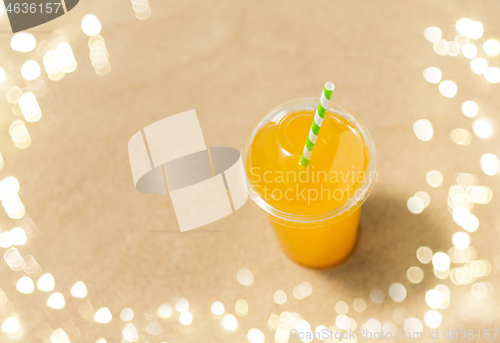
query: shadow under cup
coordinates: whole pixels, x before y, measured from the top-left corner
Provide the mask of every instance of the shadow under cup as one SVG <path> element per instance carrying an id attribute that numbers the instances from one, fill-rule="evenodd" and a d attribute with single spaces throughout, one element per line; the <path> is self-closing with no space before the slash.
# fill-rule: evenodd
<path id="1" fill-rule="evenodd" d="M 304 266 L 320 269 L 329 268 L 345 260 L 353 250 L 357 241 L 361 207 L 373 188 L 375 181 L 376 156 L 374 143 L 367 129 L 347 110 L 334 102 L 330 102 L 327 112 L 343 118 L 356 128 L 363 140 L 368 156 L 368 161 L 365 173 L 368 175 L 357 189 L 354 195 L 338 207 L 329 209 L 323 213 L 311 215 L 299 215 L 282 211 L 272 206 L 254 188 L 248 176 L 248 155 L 256 135 L 266 124 L 285 118 L 289 114 L 301 111 L 315 111 L 319 102 L 319 98 L 302 98 L 287 102 L 277 107 L 265 115 L 251 132 L 245 143 L 242 154 L 244 166 L 242 176 L 252 202 L 260 212 L 268 218 L 274 230 L 282 249 L 291 259 Z M 279 144 L 277 140 L 275 144 Z"/>

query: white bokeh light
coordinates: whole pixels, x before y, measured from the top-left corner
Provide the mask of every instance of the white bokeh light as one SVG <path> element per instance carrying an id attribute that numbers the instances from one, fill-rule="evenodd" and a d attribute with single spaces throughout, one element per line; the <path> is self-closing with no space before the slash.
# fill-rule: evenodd
<path id="1" fill-rule="evenodd" d="M 424 36 L 429 42 L 433 43 L 437 42 L 442 39 L 442 34 L 441 30 L 437 27 L 433 26 L 434 27 L 429 27 L 424 30 Z"/>
<path id="2" fill-rule="evenodd" d="M 265 336 L 263 332 L 257 329 L 253 328 L 251 329 L 250 329 L 247 335 L 247 338 L 250 343 L 264 343 L 265 339 Z"/>
<path id="3" fill-rule="evenodd" d="M 20 328 L 20 324 L 18 319 L 16 317 L 12 316 L 10 317 L 9 317 L 3 322 L 1 327 L 3 332 L 8 333 L 14 333 L 18 332 Z"/>
<path id="4" fill-rule="evenodd" d="M 444 299 L 442 293 L 437 290 L 433 289 L 426 292 L 425 298 L 427 305 L 433 309 L 439 309 L 442 305 L 444 301 Z"/>
<path id="5" fill-rule="evenodd" d="M 474 73 L 479 74 L 479 75 L 484 74 L 488 67 L 488 63 L 486 59 L 479 57 L 481 58 L 476 58 L 471 61 L 470 64 L 471 69 Z"/>
<path id="6" fill-rule="evenodd" d="M 77 281 L 72 287 L 70 292 L 73 297 L 83 299 L 81 298 L 85 298 L 87 294 L 87 288 L 84 282 L 82 281 Z"/>
<path id="7" fill-rule="evenodd" d="M 254 277 L 253 275 L 248 269 L 244 268 L 238 271 L 236 277 L 238 281 L 239 282 L 243 285 L 248 286 L 252 285 L 254 281 Z"/>
<path id="8" fill-rule="evenodd" d="M 478 114 L 479 108 L 478 104 L 474 101 L 466 101 L 462 104 L 461 108 L 464 115 L 469 118 L 473 118 L 474 117 Z"/>
<path id="9" fill-rule="evenodd" d="M 430 328 L 435 328 L 439 327 L 442 321 L 442 317 L 440 313 L 438 311 L 434 310 L 430 310 L 425 313 L 424 317 L 424 321 L 426 325 Z"/>
<path id="10" fill-rule="evenodd" d="M 222 302 L 218 301 L 216 301 L 212 304 L 211 309 L 212 313 L 216 315 L 221 315 L 225 312 L 225 308 Z"/>
<path id="11" fill-rule="evenodd" d="M 427 182 L 430 186 L 435 188 L 440 186 L 442 183 L 444 179 L 443 174 L 440 172 L 436 170 L 430 170 L 426 175 L 426 180 Z"/>
<path id="12" fill-rule="evenodd" d="M 438 55 L 443 56 L 447 54 L 445 46 L 446 48 L 447 41 L 443 39 L 442 39 L 434 43 L 433 44 L 433 49 Z"/>
<path id="13" fill-rule="evenodd" d="M 458 232 L 454 234 L 452 238 L 453 245 L 459 249 L 465 249 L 469 246 L 470 242 L 470 238 L 468 234 L 463 232 Z"/>
<path id="14" fill-rule="evenodd" d="M 186 310 L 186 311 L 181 312 L 179 316 L 179 321 L 181 324 L 186 326 L 191 324 L 193 320 L 193 317 L 190 311 Z"/>
<path id="15" fill-rule="evenodd" d="M 419 197 L 414 196 L 410 198 L 409 198 L 407 202 L 407 207 L 410 212 L 414 214 L 418 214 L 422 212 L 424 210 L 425 206 L 425 204 L 423 200 Z"/>
<path id="16" fill-rule="evenodd" d="M 484 75 L 485 79 L 489 82 L 495 84 L 499 83 L 500 81 L 500 68 L 496 67 L 489 67 L 485 70 Z"/>
<path id="17" fill-rule="evenodd" d="M 37 284 L 38 289 L 43 292 L 49 292 L 53 290 L 55 286 L 55 281 L 53 276 L 49 273 L 45 273 L 38 279 Z"/>
<path id="18" fill-rule="evenodd" d="M 92 14 L 89 14 L 84 17 L 81 24 L 81 27 L 84 33 L 88 36 L 94 36 L 100 33 L 102 28 L 102 26 L 100 22 L 96 16 Z"/>
<path id="19" fill-rule="evenodd" d="M 498 40 L 494 39 L 488 39 L 490 40 L 486 40 L 483 44 L 483 48 L 486 53 L 491 56 L 497 56 L 500 52 L 500 44 Z"/>
<path id="20" fill-rule="evenodd" d="M 481 167 L 484 173 L 488 175 L 492 176 L 498 173 L 499 167 L 499 160 L 497 156 L 491 153 L 485 153 L 481 158 Z"/>
<path id="21" fill-rule="evenodd" d="M 10 242 L 14 245 L 24 245 L 27 241 L 27 237 L 25 231 L 21 228 L 17 227 L 17 228 L 12 229 L 10 233 L 9 234 L 9 238 Z"/>
<path id="22" fill-rule="evenodd" d="M 224 317 L 222 321 L 222 326 L 225 331 L 231 332 L 235 331 L 238 325 L 237 319 L 233 316 L 233 315 L 229 314 L 225 316 Z"/>
<path id="23" fill-rule="evenodd" d="M 477 55 L 477 51 L 478 53 L 477 47 L 473 44 L 466 44 L 461 48 L 463 56 L 469 59 L 474 59 Z"/>
<path id="24" fill-rule="evenodd" d="M 41 72 L 41 68 L 39 64 L 35 61 L 34 60 L 30 60 L 26 62 L 25 62 L 21 70 L 21 74 L 24 79 L 29 81 L 37 79 L 40 76 Z"/>
<path id="25" fill-rule="evenodd" d="M 433 133 L 434 133 L 432 125 L 430 121 L 426 119 L 418 119 L 413 125 L 413 130 L 417 137 L 419 139 L 423 141 L 428 141 L 433 138 Z"/>
<path id="26" fill-rule="evenodd" d="M 457 91 L 457 87 L 456 83 L 450 80 L 443 80 L 439 85 L 439 90 L 442 95 L 448 98 L 452 98 L 456 95 Z"/>
<path id="27" fill-rule="evenodd" d="M 442 73 L 440 69 L 436 67 L 429 67 L 425 69 L 423 73 L 424 79 L 428 82 L 432 84 L 436 84 L 440 82 L 442 77 Z"/>
<path id="28" fill-rule="evenodd" d="M 479 39 L 483 36 L 484 30 L 482 23 L 478 22 L 479 21 L 475 21 L 470 24 L 468 36 L 472 39 L 476 39 L 475 40 Z"/>
<path id="29" fill-rule="evenodd" d="M 65 299 L 63 295 L 61 293 L 57 292 L 52 294 L 51 294 L 47 301 L 47 306 L 54 309 L 60 309 L 64 308 L 65 304 Z"/>
<path id="30" fill-rule="evenodd" d="M 390 285 L 389 290 L 389 294 L 392 299 L 397 302 L 401 302 L 402 301 L 406 298 L 407 292 L 405 287 L 400 283 L 394 283 Z"/>
<path id="31" fill-rule="evenodd" d="M 19 32 L 14 35 L 11 40 L 11 48 L 15 51 L 22 52 L 26 53 L 32 51 L 36 46 L 36 40 L 34 36 L 32 34 L 23 32 Z"/>
<path id="32" fill-rule="evenodd" d="M 460 51 L 460 47 L 458 43 L 454 41 L 450 41 L 445 44 L 445 51 L 448 55 L 452 56 L 456 56 L 458 55 Z"/>
<path id="33" fill-rule="evenodd" d="M 450 266 L 450 259 L 448 255 L 442 252 L 438 252 L 433 255 L 432 259 L 432 263 L 435 269 L 443 272 L 447 270 Z"/>
<path id="34" fill-rule="evenodd" d="M 473 23 L 471 19 L 467 18 L 462 18 L 458 20 L 456 24 L 456 28 L 457 30 L 460 34 L 469 36 L 469 34 L 471 30 L 472 23 Z"/>
<path id="35" fill-rule="evenodd" d="M 473 129 L 474 131 L 479 137 L 484 138 L 489 138 L 493 135 L 494 128 L 490 120 L 483 118 L 474 121 L 473 125 Z"/>
<path id="36" fill-rule="evenodd" d="M 98 323 L 104 324 L 109 323 L 112 319 L 112 315 L 110 311 L 107 307 L 104 307 L 97 310 L 94 316 L 94 320 Z"/>
<path id="37" fill-rule="evenodd" d="M 19 292 L 23 294 L 30 294 L 34 292 L 35 286 L 33 280 L 29 277 L 28 276 L 24 276 L 17 281 L 16 287 Z"/>

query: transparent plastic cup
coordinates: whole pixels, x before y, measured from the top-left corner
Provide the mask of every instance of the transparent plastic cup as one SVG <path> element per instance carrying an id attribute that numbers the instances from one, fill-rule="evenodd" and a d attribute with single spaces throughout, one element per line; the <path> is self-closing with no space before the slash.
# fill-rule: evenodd
<path id="1" fill-rule="evenodd" d="M 290 213 L 278 209 L 274 206 L 258 191 L 254 187 L 249 177 L 248 164 L 248 156 L 257 133 L 272 121 L 285 120 L 287 116 L 300 111 L 315 111 L 319 100 L 318 98 L 301 98 L 284 103 L 267 113 L 252 130 L 245 143 L 242 154 L 244 166 L 242 177 L 248 191 L 250 200 L 255 207 L 269 220 L 275 232 L 282 249 L 290 258 L 300 264 L 311 268 L 322 269 L 328 268 L 338 264 L 347 258 L 353 250 L 357 241 L 361 207 L 373 188 L 377 175 L 375 170 L 376 166 L 376 155 L 374 143 L 368 131 L 353 114 L 341 106 L 331 101 L 326 112 L 344 119 L 356 129 L 362 139 L 368 159 L 364 167 L 367 176 L 352 195 L 345 202 L 334 208 L 328 208 L 323 213 L 307 214 Z M 282 146 L 277 138 L 274 144 Z M 329 151 L 322 151 L 324 157 Z M 313 148 L 312 160 L 316 152 Z M 322 137 L 321 131 L 318 138 Z M 296 156 L 297 161 L 300 156 Z"/>

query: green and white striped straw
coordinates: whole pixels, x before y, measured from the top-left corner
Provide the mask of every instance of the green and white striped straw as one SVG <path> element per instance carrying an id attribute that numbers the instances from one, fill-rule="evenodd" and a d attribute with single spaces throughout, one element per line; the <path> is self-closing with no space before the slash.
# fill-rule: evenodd
<path id="1" fill-rule="evenodd" d="M 314 147 L 327 109 L 331 98 L 332 93 L 335 88 L 334 84 L 331 82 L 326 82 L 324 87 L 314 118 L 303 152 L 303 153 L 300 159 L 300 164 L 305 167 L 309 164 L 310 159 L 312 151 Z"/>

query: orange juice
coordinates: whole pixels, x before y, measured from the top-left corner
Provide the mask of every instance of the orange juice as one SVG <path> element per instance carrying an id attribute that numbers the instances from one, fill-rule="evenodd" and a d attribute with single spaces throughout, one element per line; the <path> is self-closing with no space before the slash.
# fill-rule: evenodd
<path id="1" fill-rule="evenodd" d="M 282 248 L 287 255 L 302 265 L 314 268 L 327 268 L 344 260 L 354 248 L 357 237 L 361 206 L 373 185 L 375 152 L 372 140 L 367 131 L 348 111 L 333 102 L 328 108 L 308 166 L 304 168 L 298 164 L 314 116 L 317 103 L 316 99 L 299 99 L 283 105 L 274 110 L 263 119 L 252 133 L 244 150 L 246 179 L 251 199 L 270 220 Z"/>

